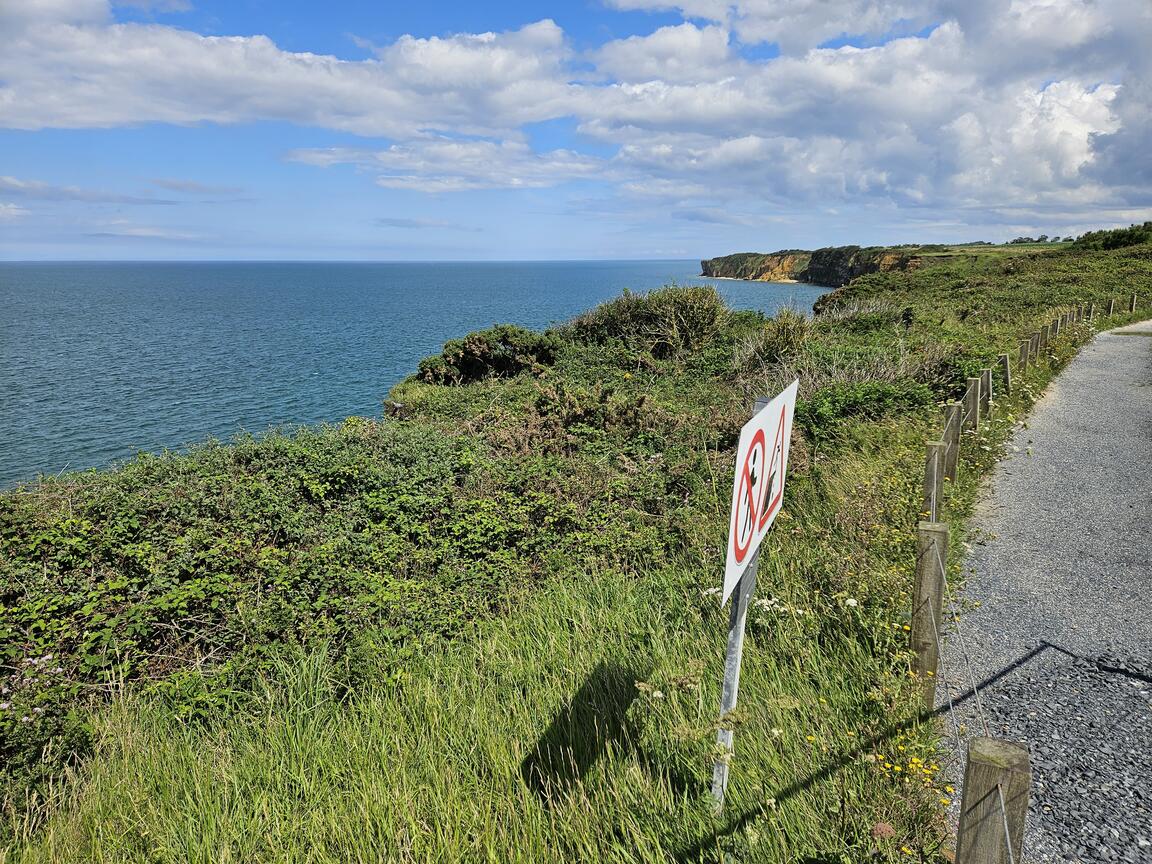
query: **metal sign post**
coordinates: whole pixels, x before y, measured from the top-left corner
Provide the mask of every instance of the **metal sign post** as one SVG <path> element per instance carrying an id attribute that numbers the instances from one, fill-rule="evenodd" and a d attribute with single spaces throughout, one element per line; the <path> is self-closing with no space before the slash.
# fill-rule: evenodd
<path id="1" fill-rule="evenodd" d="M 731 606 L 720 713 L 721 724 L 727 714 L 736 708 L 738 694 L 741 663 L 747 613 L 756 582 L 759 554 L 757 550 L 736 588 Z M 714 762 L 712 792 L 718 810 L 722 809 L 728 782 L 729 765 L 733 751 L 733 729 L 718 728 L 717 745 L 723 751 Z"/>
<path id="2" fill-rule="evenodd" d="M 729 624 L 717 743 L 720 752 L 714 765 L 712 791 L 718 813 L 722 809 L 727 789 L 730 763 L 734 752 L 734 731 L 724 727 L 725 718 L 737 705 L 742 655 L 748 608 L 756 585 L 760 543 L 778 514 L 782 501 L 789 446 L 798 382 L 794 382 L 773 400 L 758 399 L 751 419 L 742 430 L 738 448 L 733 490 L 728 548 L 721 604 L 733 595 Z"/>

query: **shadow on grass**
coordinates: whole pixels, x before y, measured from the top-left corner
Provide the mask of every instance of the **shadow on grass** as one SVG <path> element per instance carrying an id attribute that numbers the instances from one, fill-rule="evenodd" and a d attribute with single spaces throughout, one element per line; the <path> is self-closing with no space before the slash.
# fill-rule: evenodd
<path id="1" fill-rule="evenodd" d="M 891 741 L 895 735 L 933 717 L 940 716 L 949 710 L 950 705 L 942 705 L 931 711 L 925 711 L 905 720 L 891 725 L 869 739 L 861 741 L 859 746 L 842 752 L 827 763 L 769 796 L 766 801 L 774 800 L 777 807 L 820 782 L 830 778 L 837 772 L 860 757 Z M 728 820 L 724 825 L 692 845 L 676 853 L 673 860 L 683 864 L 717 861 L 723 858 L 720 841 L 741 831 L 753 820 L 767 811 L 766 803 L 750 808 Z M 1038 646 L 1010 663 L 977 685 L 951 700 L 951 706 L 955 707 L 974 699 L 978 691 L 986 689 L 1011 673 L 1036 659 L 1039 655 L 1050 649 L 1070 653 L 1053 644 L 1043 642 Z M 826 860 L 817 856 L 814 861 Z"/>
<path id="2" fill-rule="evenodd" d="M 533 749 L 521 764 L 520 773 L 525 783 L 539 798 L 545 806 L 552 806 L 567 797 L 582 781 L 592 766 L 610 750 L 616 755 L 630 754 L 649 774 L 665 777 L 675 793 L 680 794 L 699 784 L 678 772 L 670 771 L 638 749 L 639 731 L 628 717 L 628 711 L 639 695 L 635 682 L 647 677 L 649 670 L 601 660 L 570 700 L 562 706 Z"/>

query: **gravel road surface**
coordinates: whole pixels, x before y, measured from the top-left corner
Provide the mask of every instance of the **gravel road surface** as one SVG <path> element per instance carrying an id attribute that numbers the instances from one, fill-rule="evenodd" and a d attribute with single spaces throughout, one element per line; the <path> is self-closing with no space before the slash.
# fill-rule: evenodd
<path id="1" fill-rule="evenodd" d="M 1152 561 L 1152 321 L 1099 334 L 1053 383 L 1009 446 L 1009 455 L 993 473 L 973 520 L 975 543 L 966 557 L 960 633 L 950 627 L 940 673 L 954 699 L 969 696 L 958 709 L 961 737 L 983 733 L 982 714 L 991 735 L 1025 743 L 1032 753 L 1033 787 L 1024 857 L 1027 862 L 1152 862 Z M 981 713 L 970 693 L 969 667 L 980 688 Z M 963 757 L 955 753 L 950 767 L 957 781 L 963 774 Z"/>

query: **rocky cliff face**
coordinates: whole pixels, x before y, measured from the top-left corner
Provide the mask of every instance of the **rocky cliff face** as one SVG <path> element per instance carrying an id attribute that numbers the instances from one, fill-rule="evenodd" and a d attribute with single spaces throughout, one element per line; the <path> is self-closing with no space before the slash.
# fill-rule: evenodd
<path id="1" fill-rule="evenodd" d="M 799 250 L 785 250 L 771 254 L 741 253 L 702 261 L 702 276 L 714 278 L 732 278 L 762 281 L 797 281 L 838 288 L 867 273 L 914 269 L 920 265 L 921 259 L 910 250 L 885 247 L 847 247 L 828 247 L 810 252 Z"/>
<path id="2" fill-rule="evenodd" d="M 770 254 L 750 253 L 740 253 L 702 261 L 702 274 L 707 277 L 716 278 L 730 278 L 778 282 L 800 281 L 798 274 L 806 270 L 810 256 L 807 252 L 784 251 Z"/>

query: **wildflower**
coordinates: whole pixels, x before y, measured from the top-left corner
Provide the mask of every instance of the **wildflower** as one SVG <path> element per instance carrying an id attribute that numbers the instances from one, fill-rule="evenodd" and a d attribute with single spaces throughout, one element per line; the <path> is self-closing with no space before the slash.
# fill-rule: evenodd
<path id="1" fill-rule="evenodd" d="M 11 707 L 10 702 L 2 702 L 4 703 L 0 703 L 0 710 L 7 710 Z"/>
<path id="2" fill-rule="evenodd" d="M 951 801 L 950 799 L 945 797 L 941 797 L 940 799 L 940 803 L 945 806 L 946 806 L 950 805 Z"/>
<path id="3" fill-rule="evenodd" d="M 43 713 L 43 708 L 38 706 L 33 708 L 33 712 L 36 714 L 40 714 Z"/>
<path id="4" fill-rule="evenodd" d="M 652 697 L 655 699 L 663 699 L 664 695 L 662 691 L 658 690 L 652 691 Z"/>
<path id="5" fill-rule="evenodd" d="M 893 767 L 894 772 L 900 772 L 904 769 L 898 764 Z"/>
<path id="6" fill-rule="evenodd" d="M 954 793 L 954 789 L 951 785 L 947 785 L 946 787 L 945 785 L 945 792 L 949 793 L 950 794 Z"/>
<path id="7" fill-rule="evenodd" d="M 847 598 L 844 602 L 845 606 L 852 608 L 856 608 L 858 605 L 858 601 L 853 598 Z"/>
<path id="8" fill-rule="evenodd" d="M 807 742 L 813 742 L 816 740 L 814 736 L 810 735 L 806 736 L 806 738 Z"/>
<path id="9" fill-rule="evenodd" d="M 905 854 L 910 855 L 914 854 L 912 850 L 907 846 L 901 846 L 901 851 Z"/>

